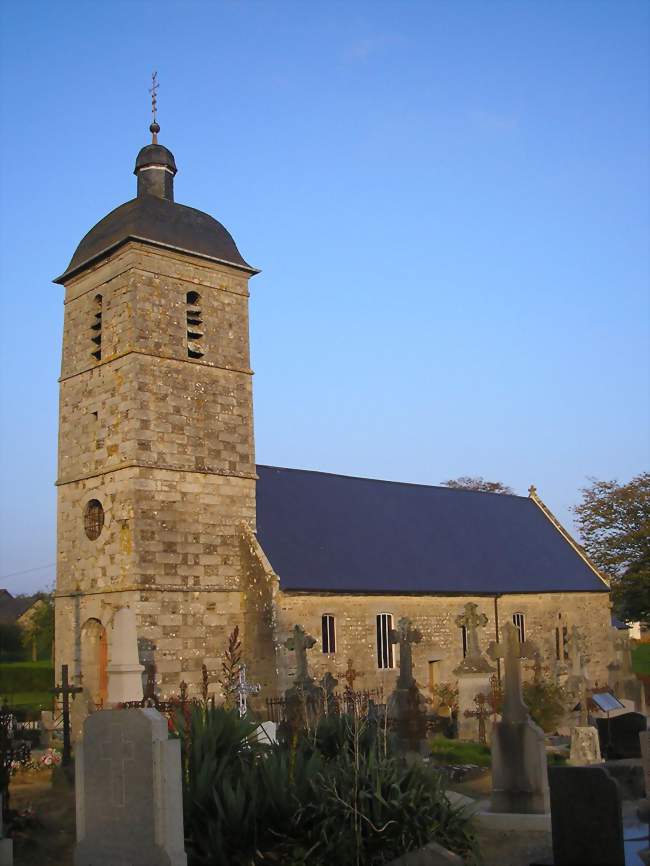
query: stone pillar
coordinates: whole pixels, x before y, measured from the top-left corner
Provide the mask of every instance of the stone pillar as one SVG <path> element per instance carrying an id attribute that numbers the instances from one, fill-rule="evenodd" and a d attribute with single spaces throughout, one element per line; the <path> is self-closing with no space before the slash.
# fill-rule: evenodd
<path id="1" fill-rule="evenodd" d="M 142 864 L 148 866 L 188 866 L 184 848 L 180 741 L 169 739 L 166 719 L 153 708 L 98 711 L 86 718 L 82 742 L 77 745 L 75 765 L 76 776 L 77 844 L 75 850 L 75 866 L 115 866 L 119 864 Z"/>
<path id="2" fill-rule="evenodd" d="M 107 668 L 108 676 L 108 691 L 107 702 L 109 706 L 115 706 L 121 703 L 136 701 L 141 701 L 143 697 L 142 674 L 144 667 L 139 662 L 135 614 L 132 609 L 125 607 L 120 609 L 114 614 L 110 636 L 110 660 Z"/>

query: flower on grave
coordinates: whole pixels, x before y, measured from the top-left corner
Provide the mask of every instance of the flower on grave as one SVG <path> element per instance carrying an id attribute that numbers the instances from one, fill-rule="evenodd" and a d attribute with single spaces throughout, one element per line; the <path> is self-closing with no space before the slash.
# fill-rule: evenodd
<path id="1" fill-rule="evenodd" d="M 58 766 L 61 762 L 61 754 L 57 750 L 53 748 L 49 748 L 40 759 L 41 766 L 48 767 Z"/>

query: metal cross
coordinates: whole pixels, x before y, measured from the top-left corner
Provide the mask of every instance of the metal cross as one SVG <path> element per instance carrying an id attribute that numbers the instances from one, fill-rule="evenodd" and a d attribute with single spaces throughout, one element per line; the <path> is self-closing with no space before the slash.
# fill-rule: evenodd
<path id="1" fill-rule="evenodd" d="M 68 678 L 68 665 L 62 665 L 61 672 L 61 686 L 57 686 L 52 691 L 55 696 L 62 698 L 63 734 L 63 741 L 62 764 L 69 765 L 71 758 L 70 729 L 70 695 L 74 699 L 75 695 L 83 691 L 82 687 L 71 685 Z"/>
<path id="2" fill-rule="evenodd" d="M 348 658 L 348 666 L 343 676 L 346 681 L 347 685 L 346 687 L 352 692 L 354 688 L 354 683 L 358 675 L 356 671 L 353 667 L 353 660 Z"/>
<path id="3" fill-rule="evenodd" d="M 152 72 L 152 87 L 148 89 L 151 95 L 152 107 L 152 120 L 154 124 L 157 123 L 157 93 L 159 86 L 157 78 L 157 71 Z"/>
<path id="4" fill-rule="evenodd" d="M 296 652 L 296 668 L 295 683 L 303 683 L 310 680 L 308 669 L 306 652 L 314 646 L 316 642 L 314 638 L 306 633 L 303 627 L 295 624 L 292 636 L 285 641 L 284 645 L 288 650 Z"/>
<path id="5" fill-rule="evenodd" d="M 474 698 L 475 710 L 465 709 L 464 716 L 468 718 L 476 718 L 478 722 L 478 738 L 480 743 L 486 744 L 487 740 L 486 731 L 486 721 L 489 717 L 491 713 L 491 707 L 487 697 L 482 693 L 478 693 Z"/>
<path id="6" fill-rule="evenodd" d="M 464 613 L 456 617 L 455 621 L 457 626 L 466 628 L 467 640 L 467 657 L 472 658 L 480 657 L 481 654 L 478 637 L 478 628 L 487 626 L 488 618 L 484 613 L 478 613 L 478 605 L 474 603 L 467 603 L 464 607 Z"/>
<path id="7" fill-rule="evenodd" d="M 247 682 L 246 677 L 246 665 L 241 665 L 239 671 L 237 684 L 235 690 L 237 697 L 238 710 L 240 717 L 244 717 L 247 712 L 247 696 L 253 694 L 258 694 L 261 689 L 261 685 Z"/>
<path id="8" fill-rule="evenodd" d="M 519 629 L 511 622 L 507 622 L 501 630 L 502 636 L 502 642 L 492 642 L 488 649 L 488 655 L 493 659 L 503 658 L 505 662 L 505 684 L 502 717 L 503 721 L 512 722 L 519 722 L 526 721 L 529 716 L 527 707 L 523 700 L 520 662 L 522 658 L 532 659 L 538 651 L 537 646 L 530 641 L 519 642 Z"/>

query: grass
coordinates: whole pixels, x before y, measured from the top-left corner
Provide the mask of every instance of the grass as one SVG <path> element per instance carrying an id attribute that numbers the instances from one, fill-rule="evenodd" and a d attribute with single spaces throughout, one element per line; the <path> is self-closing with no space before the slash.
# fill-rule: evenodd
<path id="1" fill-rule="evenodd" d="M 489 747 L 480 743 L 448 739 L 444 737 L 435 737 L 430 741 L 431 754 L 437 762 L 445 764 L 472 764 L 482 767 L 489 767 L 491 763 L 491 755 Z"/>
<path id="2" fill-rule="evenodd" d="M 28 692 L 0 693 L 0 704 L 7 703 L 12 709 L 41 710 L 52 710 L 53 700 L 53 694 L 47 691 L 32 691 Z"/>
<path id="3" fill-rule="evenodd" d="M 641 674 L 650 675 L 650 643 L 640 643 L 632 648 L 632 666 L 634 671 Z"/>

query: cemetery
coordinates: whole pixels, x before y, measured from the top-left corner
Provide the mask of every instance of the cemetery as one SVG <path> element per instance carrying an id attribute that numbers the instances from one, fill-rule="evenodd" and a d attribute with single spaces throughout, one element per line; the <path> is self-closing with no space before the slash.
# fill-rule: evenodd
<path id="1" fill-rule="evenodd" d="M 555 676 L 543 668 L 533 642 L 520 642 L 514 624 L 504 624 L 500 641 L 481 647 L 483 623 L 470 603 L 458 624 L 468 629 L 468 661 L 457 670 L 458 680 L 427 696 L 413 677 L 412 649 L 421 633 L 404 617 L 389 637 L 399 652 L 399 673 L 392 693 L 355 689 L 357 675 L 351 658 L 345 670 L 329 672 L 317 682 L 311 674 L 310 656 L 316 641 L 297 623 L 285 644 L 294 657 L 293 682 L 281 699 L 261 698 L 259 684 L 247 680 L 244 647 L 235 628 L 224 650 L 221 677 L 213 683 L 204 665 L 201 697 L 190 698 L 185 683 L 173 698 L 160 701 L 139 664 L 134 618 L 125 610 L 120 651 L 109 666 L 109 702 L 85 718 L 79 738 L 71 740 L 71 717 L 79 692 L 63 666 L 53 692 L 58 713 L 39 722 L 21 722 L 7 705 L 0 714 L 3 826 L 0 854 L 1 866 L 38 863 L 80 866 L 246 864 L 452 864 L 475 866 L 598 866 L 648 863 L 650 744 L 645 704 L 637 713 L 632 682 L 622 698 L 587 681 L 579 629 L 573 632 L 565 675 Z M 623 649 L 618 686 L 629 676 Z M 462 677 L 479 684 L 473 697 Z M 491 671 L 499 659 L 501 678 Z"/>

